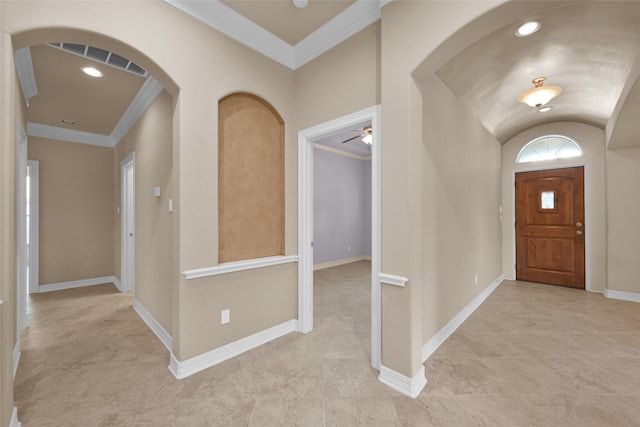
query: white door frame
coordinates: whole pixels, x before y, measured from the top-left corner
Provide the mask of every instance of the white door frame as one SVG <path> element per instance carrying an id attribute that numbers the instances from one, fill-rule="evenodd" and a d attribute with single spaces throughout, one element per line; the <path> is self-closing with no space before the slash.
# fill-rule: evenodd
<path id="1" fill-rule="evenodd" d="M 28 160 L 27 163 L 29 171 L 30 183 L 30 203 L 29 222 L 29 255 L 29 293 L 39 293 L 39 161 L 35 160 Z"/>
<path id="2" fill-rule="evenodd" d="M 132 152 L 121 161 L 121 206 L 120 210 L 121 216 L 121 273 L 119 290 L 122 292 L 134 292 L 135 286 L 135 152 Z M 132 170 L 131 183 L 128 178 L 127 171 L 131 168 Z M 127 224 L 131 224 L 130 231 Z"/>
<path id="3" fill-rule="evenodd" d="M 17 221 L 17 284 L 17 331 L 19 332 L 27 327 L 29 321 L 27 311 L 28 298 L 27 297 L 29 289 L 26 277 L 27 260 L 26 229 L 26 187 L 27 165 L 27 134 L 21 122 L 17 122 L 17 146 L 18 150 L 17 175 L 17 205 L 16 209 Z"/>
<path id="4" fill-rule="evenodd" d="M 305 129 L 298 133 L 298 246 L 299 256 L 298 289 L 298 328 L 300 332 L 310 333 L 313 329 L 313 142 L 328 134 L 367 121 L 371 121 L 373 141 L 372 147 L 372 228 L 371 303 L 371 363 L 374 368 L 379 370 L 381 361 L 381 299 L 379 275 L 381 268 L 381 247 L 380 164 L 381 144 L 380 131 L 381 107 L 377 105 L 322 124 Z"/>
<path id="5" fill-rule="evenodd" d="M 515 185 L 516 173 L 525 172 L 530 172 L 578 167 L 583 167 L 584 179 L 584 186 L 583 190 L 584 194 L 585 248 L 585 291 L 591 291 L 590 274 L 590 249 L 591 223 L 590 213 L 589 180 L 588 176 L 589 168 L 587 162 L 572 163 L 543 166 L 538 167 L 534 166 L 512 169 L 511 184 L 512 210 L 513 219 L 512 228 L 512 243 L 513 271 L 512 269 L 513 280 L 516 280 L 516 267 L 517 261 L 515 221 L 516 223 L 516 202 Z"/>

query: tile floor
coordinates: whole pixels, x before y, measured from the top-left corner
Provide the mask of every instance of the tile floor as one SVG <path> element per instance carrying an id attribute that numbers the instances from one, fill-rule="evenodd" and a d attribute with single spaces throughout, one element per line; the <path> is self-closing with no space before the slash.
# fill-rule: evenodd
<path id="1" fill-rule="evenodd" d="M 308 335 L 293 333 L 178 382 L 168 370 L 168 352 L 131 308 L 131 295 L 119 293 L 109 284 L 32 296 L 32 324 L 22 335 L 22 356 L 15 384 L 15 397 L 23 427 L 60 426 L 545 426 L 640 426 L 640 305 L 576 290 L 529 283 L 504 282 L 425 364 L 429 384 L 417 399 L 406 398 L 378 382 L 376 372 L 369 365 L 369 262 L 360 262 L 315 272 L 315 331 Z"/>

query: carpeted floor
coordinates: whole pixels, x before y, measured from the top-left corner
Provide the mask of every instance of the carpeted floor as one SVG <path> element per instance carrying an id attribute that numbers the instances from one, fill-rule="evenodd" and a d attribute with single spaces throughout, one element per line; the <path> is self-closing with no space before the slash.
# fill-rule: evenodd
<path id="1" fill-rule="evenodd" d="M 640 426 L 640 317 L 640 304 L 607 299 L 600 295 L 576 290 L 529 283 L 504 282 L 425 364 L 429 384 L 417 399 L 406 398 L 378 382 L 377 372 L 370 367 L 370 317 L 369 262 L 360 262 L 314 272 L 315 331 L 307 335 L 293 333 L 183 380 L 177 380 L 168 372 L 168 352 L 131 308 L 131 295 L 118 293 L 112 284 L 34 295 L 31 300 L 32 323 L 22 334 L 22 355 L 15 384 L 15 397 L 23 427 L 58 426 L 397 426 Z"/>

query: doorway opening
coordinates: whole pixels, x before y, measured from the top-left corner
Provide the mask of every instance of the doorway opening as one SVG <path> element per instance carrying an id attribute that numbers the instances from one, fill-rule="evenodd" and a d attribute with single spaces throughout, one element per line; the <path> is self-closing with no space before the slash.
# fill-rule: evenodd
<path id="1" fill-rule="evenodd" d="M 298 179 L 299 228 L 298 233 L 299 261 L 298 296 L 299 330 L 304 333 L 313 331 L 313 278 L 314 256 L 314 143 L 343 131 L 369 123 L 371 127 L 371 272 L 371 365 L 376 369 L 380 369 L 381 351 L 381 326 L 380 283 L 378 279 L 380 271 L 380 157 L 380 106 L 375 106 L 299 132 Z"/>

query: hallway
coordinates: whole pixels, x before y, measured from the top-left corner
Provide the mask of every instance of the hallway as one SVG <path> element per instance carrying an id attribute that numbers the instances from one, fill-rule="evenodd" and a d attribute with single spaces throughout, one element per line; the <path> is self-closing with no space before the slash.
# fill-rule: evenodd
<path id="1" fill-rule="evenodd" d="M 609 426 L 640 426 L 640 311 L 636 303 L 607 299 L 597 294 L 537 284 L 504 282 L 426 363 L 428 385 L 417 399 L 406 398 L 378 382 L 375 371 L 369 367 L 369 262 L 359 262 L 315 272 L 315 330 L 310 335 L 291 334 L 179 382 L 169 373 L 167 351 L 131 308 L 131 294 L 120 294 L 111 284 L 33 295 L 31 325 L 22 335 L 22 356 L 16 380 L 15 397 L 23 426 L 260 426 L 283 425 L 316 426 L 414 426 L 512 426 L 516 425 Z"/>

